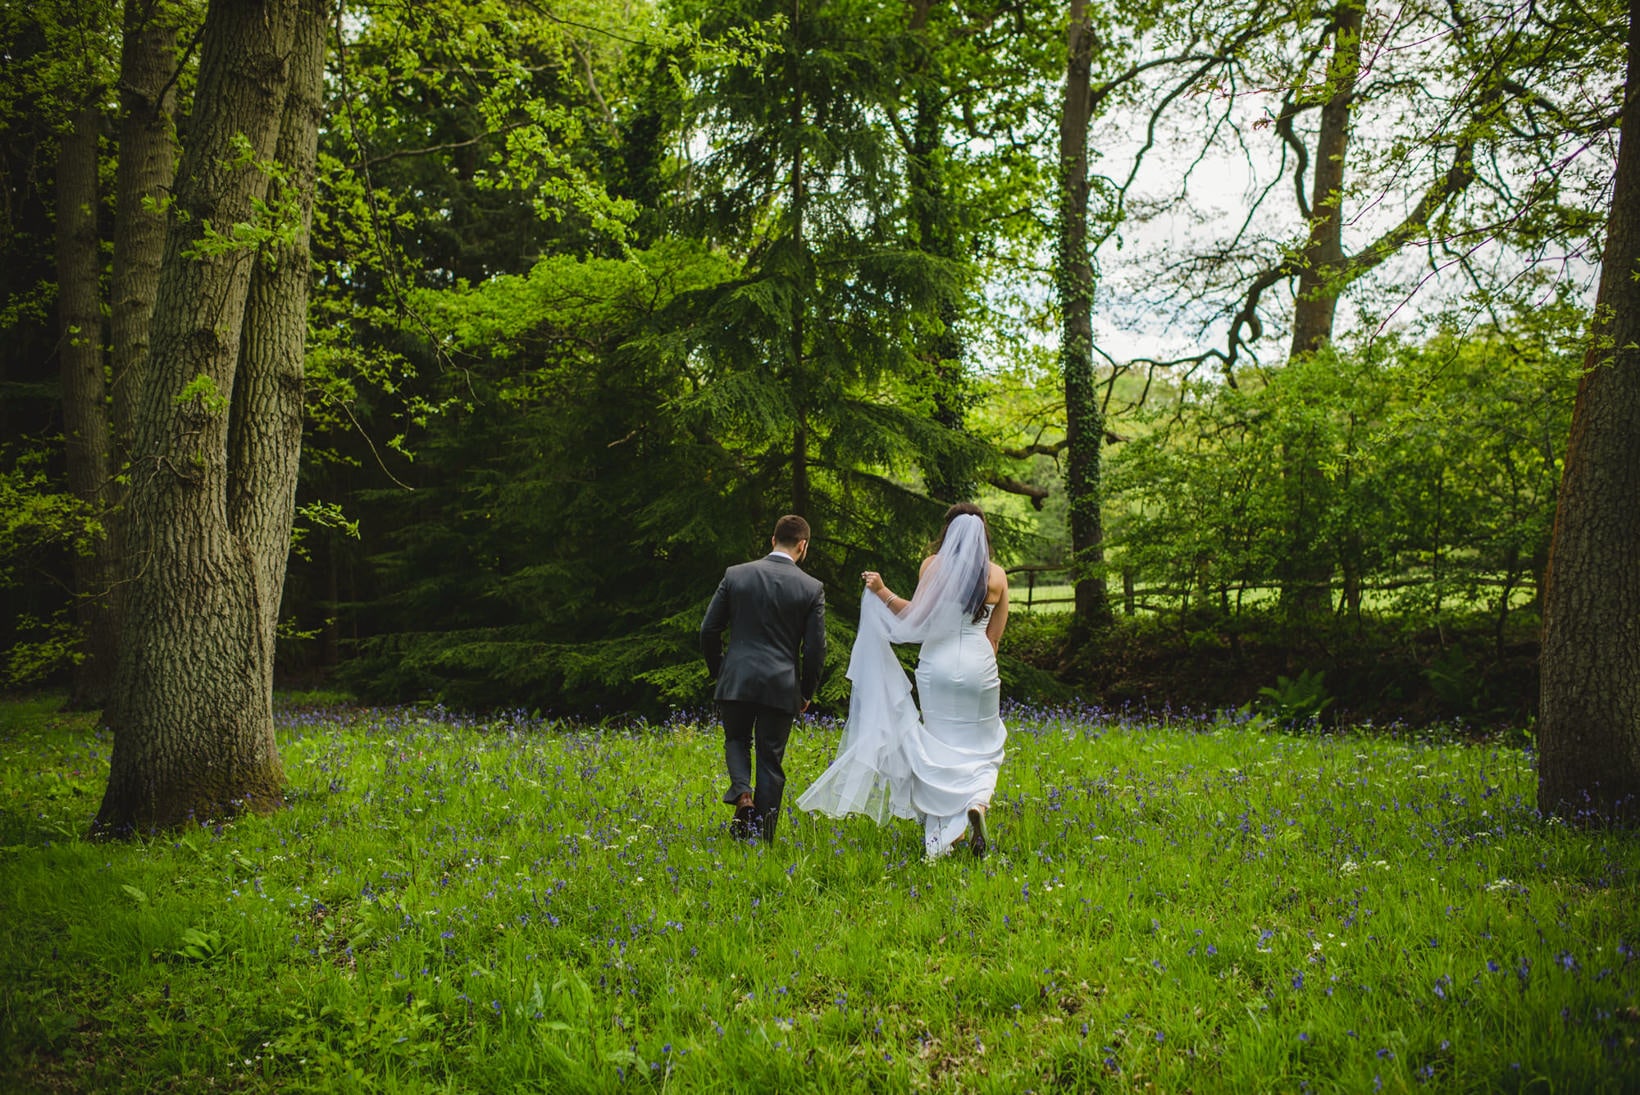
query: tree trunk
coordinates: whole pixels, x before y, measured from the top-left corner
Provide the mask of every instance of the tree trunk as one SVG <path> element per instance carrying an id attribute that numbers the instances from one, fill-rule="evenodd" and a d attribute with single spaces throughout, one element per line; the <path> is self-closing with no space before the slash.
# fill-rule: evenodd
<path id="1" fill-rule="evenodd" d="M 1316 142 L 1311 195 L 1312 220 L 1299 274 L 1291 357 L 1316 351 L 1331 340 L 1341 285 L 1337 284 L 1345 258 L 1342 245 L 1342 193 L 1350 129 L 1349 116 L 1361 60 L 1362 7 L 1346 2 L 1334 12 L 1333 49 L 1326 73 L 1326 95 Z"/>
<path id="2" fill-rule="evenodd" d="M 177 29 L 156 19 L 164 9 L 144 0 L 126 0 L 119 83 L 121 108 L 116 173 L 110 313 L 113 447 L 111 472 L 127 466 L 132 448 L 135 403 L 149 353 L 149 328 L 165 241 L 165 216 L 161 204 L 168 196 L 175 176 L 174 119 Z M 124 491 L 116 479 L 110 485 L 110 509 L 105 523 L 113 584 L 101 607 L 91 645 L 109 650 L 104 695 L 111 683 L 123 613 Z"/>
<path id="3" fill-rule="evenodd" d="M 1538 764 L 1540 812 L 1588 824 L 1640 817 L 1640 564 L 1640 370 L 1640 144 L 1640 0 L 1630 0 L 1627 74 L 1618 157 L 1592 333 L 1566 451 L 1544 593 Z"/>
<path id="4" fill-rule="evenodd" d="M 1060 123 L 1060 207 L 1056 280 L 1062 316 L 1060 356 L 1065 390 L 1067 423 L 1066 478 L 1073 564 L 1076 626 L 1089 630 L 1109 623 L 1111 616 L 1106 579 L 1103 575 L 1101 457 L 1105 426 L 1093 376 L 1091 314 L 1093 303 L 1094 277 L 1088 250 L 1088 215 L 1087 144 L 1091 109 L 1090 78 L 1093 41 L 1085 0 L 1071 0 L 1067 33 L 1068 55 L 1065 95 Z"/>
<path id="5" fill-rule="evenodd" d="M 136 395 L 141 389 L 149 352 L 149 328 L 165 245 L 166 219 L 162 206 L 175 178 L 174 120 L 177 28 L 154 20 L 155 4 L 141 0 L 126 0 L 120 77 L 121 119 L 117 170 L 111 314 L 114 427 L 120 458 L 128 459 L 133 439 Z"/>
<path id="6" fill-rule="evenodd" d="M 266 161 L 310 142 L 315 110 L 308 98 L 323 60 L 324 8 L 313 0 L 212 0 L 203 29 L 196 104 L 177 178 L 151 328 L 152 349 L 137 403 L 126 550 L 131 562 L 119 664 L 107 719 L 115 735 L 109 782 L 93 832 L 117 836 L 280 805 L 284 776 L 272 733 L 271 691 L 270 574 L 284 562 L 289 540 L 272 543 L 287 500 L 279 497 L 293 452 L 273 454 L 278 445 L 295 446 L 288 425 L 292 360 L 299 376 L 301 325 L 292 327 L 290 302 L 267 302 L 269 294 L 306 285 L 306 231 L 259 273 L 252 303 L 253 269 L 266 260 L 249 247 L 226 242 L 233 226 L 256 221 L 258 204 L 272 196 L 281 216 L 303 217 L 313 186 L 311 161 L 292 168 L 285 193 L 271 195 Z M 258 417 L 230 424 L 242 412 Z"/>
<path id="7" fill-rule="evenodd" d="M 944 98 L 932 81 L 933 44 L 926 39 L 933 0 L 913 0 L 908 28 L 918 43 L 912 71 L 915 82 L 911 144 L 906 164 L 911 221 L 917 232 L 916 248 L 941 260 L 956 261 L 957 234 L 949 221 L 955 216 L 941 159 L 944 146 Z M 934 421 L 957 436 L 966 433 L 966 415 L 973 398 L 962 364 L 959 303 L 954 293 L 942 292 L 936 307 L 940 322 L 936 333 L 923 335 L 916 354 L 926 367 Z M 924 472 L 928 494 L 949 503 L 971 499 L 979 486 L 966 461 L 955 452 L 930 454 Z"/>
<path id="8" fill-rule="evenodd" d="M 275 157 L 289 175 L 285 196 L 298 229 L 290 241 L 261 255 L 252 273 L 230 420 L 228 463 L 228 521 L 232 534 L 248 547 L 255 564 L 255 595 L 260 614 L 259 670 L 271 688 L 276 634 L 291 535 L 302 440 L 305 342 L 311 269 L 310 250 L 318 128 L 323 116 L 323 66 L 326 30 L 322 2 L 303 0 L 295 35 L 290 78 Z"/>
<path id="9" fill-rule="evenodd" d="M 98 223 L 98 143 L 101 113 L 94 99 L 75 112 L 72 129 L 61 137 L 56 177 L 59 350 L 67 480 L 71 491 L 106 527 L 111 507 L 111 457 L 104 371 Z M 108 539 L 98 535 L 89 554 L 75 556 L 76 613 L 84 646 L 73 676 L 70 705 L 80 709 L 99 709 L 106 699 L 116 648 L 104 619 L 110 587 Z"/>
<path id="10" fill-rule="evenodd" d="M 1344 268 L 1342 195 L 1350 129 L 1349 116 L 1361 60 L 1362 7 L 1348 1 L 1334 10 L 1332 31 L 1333 51 L 1328 63 L 1320 124 L 1315 146 L 1309 234 L 1300 265 L 1290 360 L 1318 351 L 1332 339 Z M 1288 615 L 1297 619 L 1330 609 L 1333 561 L 1323 542 L 1322 518 L 1326 486 L 1318 455 L 1306 438 L 1284 452 L 1283 470 L 1293 522 L 1291 543 L 1282 586 L 1282 603 Z"/>
<path id="11" fill-rule="evenodd" d="M 811 496 L 805 392 L 807 388 L 805 329 L 810 263 L 805 232 L 806 198 L 804 176 L 805 104 L 802 77 L 802 39 L 801 0 L 794 0 L 792 8 L 790 78 L 792 93 L 791 122 L 791 164 L 789 177 L 793 252 L 796 262 L 795 276 L 800 279 L 792 295 L 791 356 L 794 401 L 796 413 L 792 442 L 792 480 L 793 512 L 813 521 L 816 517 L 809 513 Z"/>

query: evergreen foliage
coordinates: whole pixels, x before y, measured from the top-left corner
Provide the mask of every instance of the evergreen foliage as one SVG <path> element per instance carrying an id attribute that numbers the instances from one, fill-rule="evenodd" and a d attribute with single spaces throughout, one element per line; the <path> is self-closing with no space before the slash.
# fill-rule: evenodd
<path id="1" fill-rule="evenodd" d="M 776 516 L 798 509 L 816 528 L 809 567 L 828 583 L 834 659 L 821 701 L 838 704 L 860 569 L 907 587 L 947 503 L 976 497 L 991 514 L 1003 563 L 1067 563 L 1067 413 L 1053 285 L 1057 131 L 1066 61 L 1063 4 L 784 0 L 568 1 L 346 0 L 332 29 L 315 214 L 298 539 L 285 588 L 280 669 L 290 679 L 334 677 L 368 698 L 606 714 L 695 706 L 708 696 L 693 634 L 722 567 L 761 552 Z M 1379 215 L 1416 201 L 1415 171 L 1467 141 L 1493 158 L 1429 226 L 1434 264 L 1463 267 L 1491 291 L 1471 300 L 1402 296 L 1397 262 L 1346 285 L 1336 345 L 1290 364 L 1238 361 L 1232 387 L 1197 370 L 1215 351 L 1170 365 L 1102 359 L 1096 336 L 1077 406 L 1104 437 L 1103 575 L 1136 581 L 1135 604 L 1174 625 L 1234 630 L 1313 549 L 1331 571 L 1335 618 L 1299 621 L 1293 643 L 1376 614 L 1432 628 L 1486 606 L 1497 645 L 1535 614 L 1588 301 L 1564 278 L 1556 296 L 1519 270 L 1547 253 L 1591 254 L 1604 222 L 1605 150 L 1621 13 L 1606 1 L 1588 8 L 1419 8 L 1404 25 L 1365 24 L 1373 42 L 1452 18 L 1451 46 L 1379 56 L 1360 89 L 1347 198 Z M 1133 187 L 1128 138 L 1155 161 L 1233 140 L 1286 195 L 1305 118 L 1254 121 L 1261 145 L 1221 105 L 1287 91 L 1303 115 L 1326 89 L 1317 8 L 1170 7 L 1152 1 L 1088 6 L 1094 37 L 1087 256 L 1096 334 L 1130 302 L 1180 304 L 1169 270 L 1189 280 L 1185 307 L 1233 313 L 1252 273 L 1296 254 L 1292 224 L 1249 223 L 1209 257 L 1155 256 L 1133 242 L 1160 210 Z M 43 451 L 0 483 L 18 518 L 89 528 L 66 512 L 54 351 L 53 168 L 69 103 L 99 93 L 113 110 L 119 42 L 115 5 L 48 2 L 0 14 L 9 80 L 1 90 L 0 427 L 12 453 Z M 70 536 L 4 544 L 0 640 L 39 681 L 59 682 L 76 645 L 67 618 Z M 1019 618 L 1002 652 L 1009 694 L 1047 695 L 1091 680 L 1059 627 Z M 1382 336 L 1370 315 L 1386 285 L 1414 324 Z M 1508 245 L 1492 271 L 1459 251 L 1479 231 Z M 1273 329 L 1291 317 L 1272 290 L 1252 313 Z M 194 71 L 178 76 L 180 128 L 188 126 Z M 1430 668 L 1461 704 L 1463 666 Z M 1319 475 L 1282 479 L 1289 453 L 1311 460 Z M 116 150 L 102 142 L 105 192 Z"/>

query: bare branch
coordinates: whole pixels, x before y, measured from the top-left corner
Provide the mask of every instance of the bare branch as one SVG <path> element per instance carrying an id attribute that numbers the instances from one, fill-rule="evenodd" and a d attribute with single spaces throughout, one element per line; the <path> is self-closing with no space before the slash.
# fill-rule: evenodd
<path id="1" fill-rule="evenodd" d="M 1281 110 L 1275 122 L 1275 129 L 1280 138 L 1295 152 L 1296 160 L 1293 172 L 1296 200 L 1302 218 L 1306 221 L 1313 219 L 1305 189 L 1305 178 L 1309 160 L 1308 146 L 1296 135 L 1292 123 L 1298 115 L 1319 105 L 1300 106 L 1293 100 L 1291 90 L 1284 98 Z"/>
<path id="2" fill-rule="evenodd" d="M 1473 161 L 1474 140 L 1467 136 L 1458 143 L 1451 168 L 1423 194 L 1416 206 L 1400 223 L 1388 230 L 1375 241 L 1346 261 L 1340 273 L 1341 279 L 1347 283 L 1372 269 L 1410 240 L 1419 232 L 1427 230 L 1430 220 L 1438 209 L 1450 199 L 1464 190 L 1476 178 Z"/>

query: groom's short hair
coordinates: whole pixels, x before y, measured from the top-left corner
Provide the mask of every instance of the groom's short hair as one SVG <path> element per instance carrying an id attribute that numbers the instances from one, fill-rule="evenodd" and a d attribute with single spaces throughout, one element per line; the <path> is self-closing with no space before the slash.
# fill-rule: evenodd
<path id="1" fill-rule="evenodd" d="M 809 540 L 811 532 L 809 524 L 803 517 L 793 514 L 788 514 L 779 518 L 774 527 L 773 538 L 777 544 L 794 545 L 800 541 Z"/>

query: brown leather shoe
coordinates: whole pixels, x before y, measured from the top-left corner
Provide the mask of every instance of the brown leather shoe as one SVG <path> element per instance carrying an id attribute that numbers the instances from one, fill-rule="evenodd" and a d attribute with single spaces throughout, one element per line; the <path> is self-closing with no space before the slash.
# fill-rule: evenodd
<path id="1" fill-rule="evenodd" d="M 737 802 L 734 814 L 729 826 L 731 836 L 737 839 L 750 839 L 754 834 L 755 812 L 752 795 L 743 793 Z"/>

